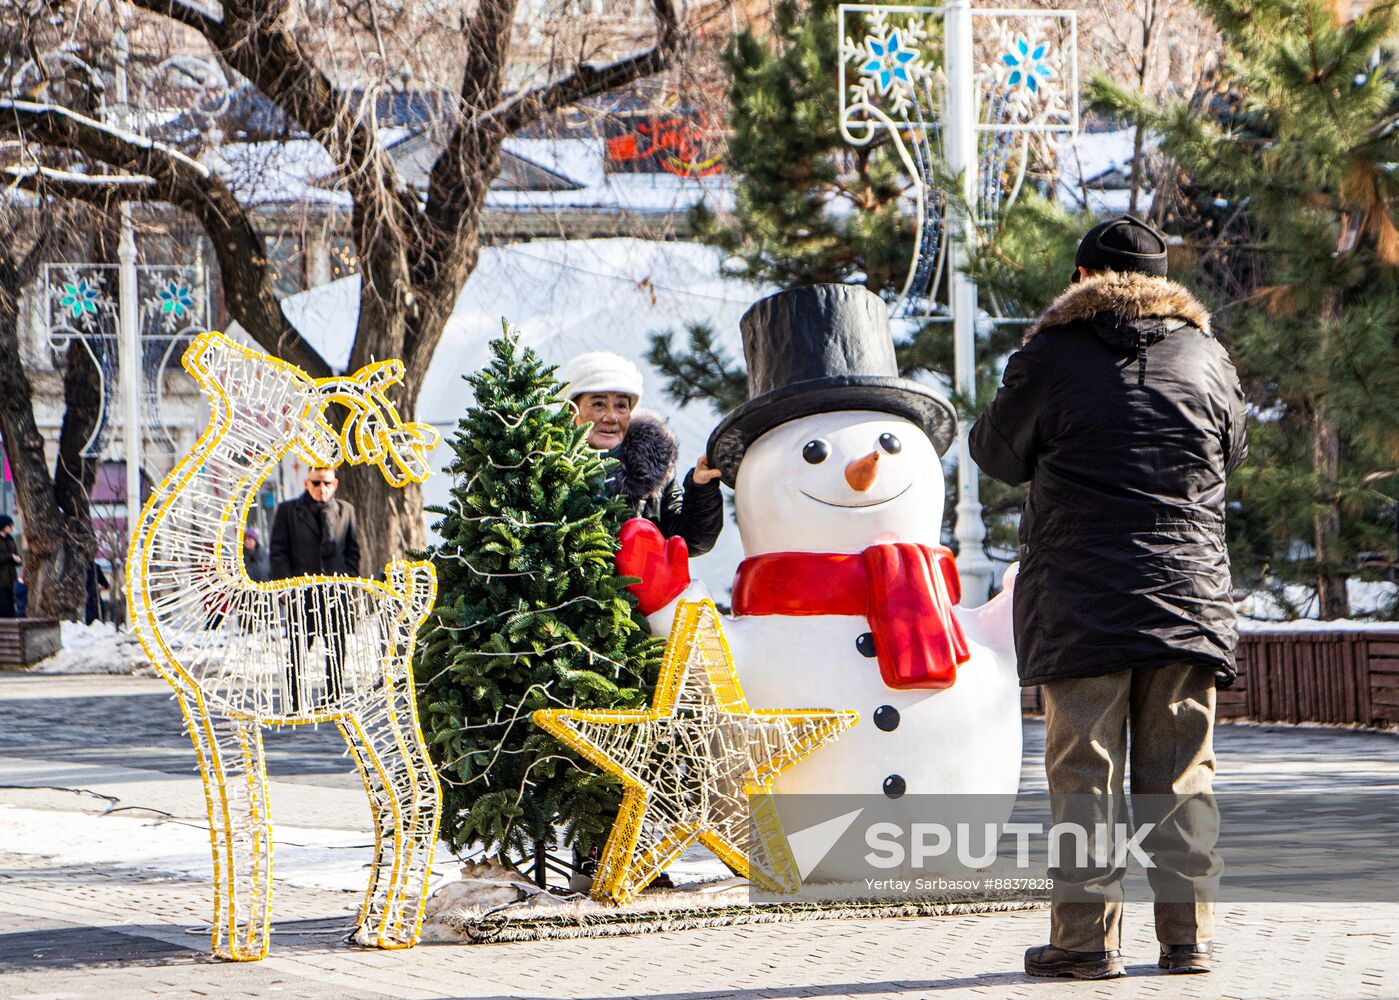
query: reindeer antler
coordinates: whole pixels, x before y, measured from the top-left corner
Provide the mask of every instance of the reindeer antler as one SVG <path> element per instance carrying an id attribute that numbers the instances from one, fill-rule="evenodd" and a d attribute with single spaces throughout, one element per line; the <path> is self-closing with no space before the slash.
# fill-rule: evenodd
<path id="1" fill-rule="evenodd" d="M 385 391 L 402 380 L 405 369 L 400 361 L 391 360 L 368 365 L 351 375 L 317 380 L 316 386 L 325 404 L 338 403 L 349 409 L 350 415 L 338 433 L 326 420 L 324 405 L 315 418 L 320 429 L 330 440 L 338 440 L 342 461 L 355 465 L 370 463 L 378 465 L 386 481 L 397 489 L 411 482 L 423 482 L 431 472 L 427 454 L 440 441 L 440 434 L 430 425 L 418 422 L 404 422 Z"/>

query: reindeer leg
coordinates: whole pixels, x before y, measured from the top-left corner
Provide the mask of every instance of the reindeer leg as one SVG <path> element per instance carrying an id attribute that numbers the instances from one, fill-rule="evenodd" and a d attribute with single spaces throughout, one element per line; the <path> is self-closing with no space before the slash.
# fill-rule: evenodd
<path id="1" fill-rule="evenodd" d="M 354 938 L 358 943 L 386 948 L 408 948 L 418 941 L 440 814 L 440 790 L 417 729 L 412 691 L 403 678 L 386 677 L 380 695 L 363 712 L 345 719 L 340 726 L 361 773 L 374 815 L 376 839 L 376 858 Z"/>
<path id="2" fill-rule="evenodd" d="M 261 733 L 255 723 L 211 716 L 197 691 L 181 685 L 176 691 L 198 759 L 206 796 L 214 870 L 214 904 L 211 945 L 214 956 L 239 961 L 256 961 L 266 956 L 270 923 L 272 844 Z"/>

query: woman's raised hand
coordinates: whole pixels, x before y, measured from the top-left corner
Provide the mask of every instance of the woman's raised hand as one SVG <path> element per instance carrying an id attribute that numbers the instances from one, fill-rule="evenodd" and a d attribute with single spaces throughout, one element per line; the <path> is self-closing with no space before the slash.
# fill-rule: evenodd
<path id="1" fill-rule="evenodd" d="M 709 465 L 707 455 L 702 455 L 697 461 L 691 475 L 694 482 L 698 485 L 706 484 L 722 476 L 721 470 L 713 468 Z"/>

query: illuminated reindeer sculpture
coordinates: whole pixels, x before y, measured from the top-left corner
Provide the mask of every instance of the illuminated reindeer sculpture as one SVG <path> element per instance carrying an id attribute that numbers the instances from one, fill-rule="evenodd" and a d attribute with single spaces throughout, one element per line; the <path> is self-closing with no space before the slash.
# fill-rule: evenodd
<path id="1" fill-rule="evenodd" d="M 298 368 L 209 332 L 195 339 L 182 361 L 209 398 L 212 421 L 197 443 L 150 496 L 131 544 L 128 562 L 128 619 L 157 670 L 176 690 L 205 784 L 214 863 L 213 952 L 233 960 L 256 960 L 266 956 L 271 915 L 272 844 L 261 726 L 335 721 L 351 750 L 375 814 L 376 855 L 354 940 L 385 948 L 410 947 L 418 938 L 440 814 L 440 789 L 418 725 L 411 672 L 415 635 L 435 600 L 435 572 L 427 562 L 394 562 L 385 567 L 386 583 L 362 578 L 309 576 L 268 583 L 251 581 L 243 563 L 243 525 L 260 486 L 289 452 L 313 466 L 373 463 L 395 488 L 427 479 L 427 452 L 438 440 L 431 426 L 403 422 L 384 392 L 404 375 L 400 361 L 378 362 L 348 376 L 314 379 Z M 343 641 L 324 643 L 325 667 L 291 645 L 334 633 Z M 338 432 L 327 420 L 331 403 L 349 416 Z"/>

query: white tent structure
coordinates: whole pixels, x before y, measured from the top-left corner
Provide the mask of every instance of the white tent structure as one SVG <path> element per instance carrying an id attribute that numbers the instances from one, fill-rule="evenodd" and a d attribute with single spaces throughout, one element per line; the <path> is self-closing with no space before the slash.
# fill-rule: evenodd
<path id="1" fill-rule="evenodd" d="M 679 407 L 665 398 L 663 377 L 643 360 L 652 332 L 670 329 L 681 335 L 687 322 L 709 323 L 732 358 L 743 359 L 738 321 L 749 305 L 769 290 L 720 274 L 721 252 L 693 243 L 622 239 L 533 242 L 483 248 L 479 264 L 461 292 L 435 355 L 414 418 L 433 424 L 445 437 L 432 459 L 439 470 L 451 460 L 447 440 L 473 398 L 461 378 L 487 364 L 489 341 L 500 334 L 503 319 L 547 362 L 559 364 L 584 351 L 609 350 L 635 360 L 647 379 L 642 406 L 665 415 L 680 442 L 680 462 L 687 470 L 701 453 L 718 418 L 706 402 Z M 282 307 L 293 324 L 334 368 L 346 366 L 357 319 L 358 278 L 352 276 L 287 299 Z M 717 595 L 727 594 L 730 574 L 743 555 L 737 531 L 730 520 L 714 551 L 700 559 L 694 573 L 705 578 Z M 427 504 L 445 504 L 452 482 L 438 474 L 423 487 Z"/>

